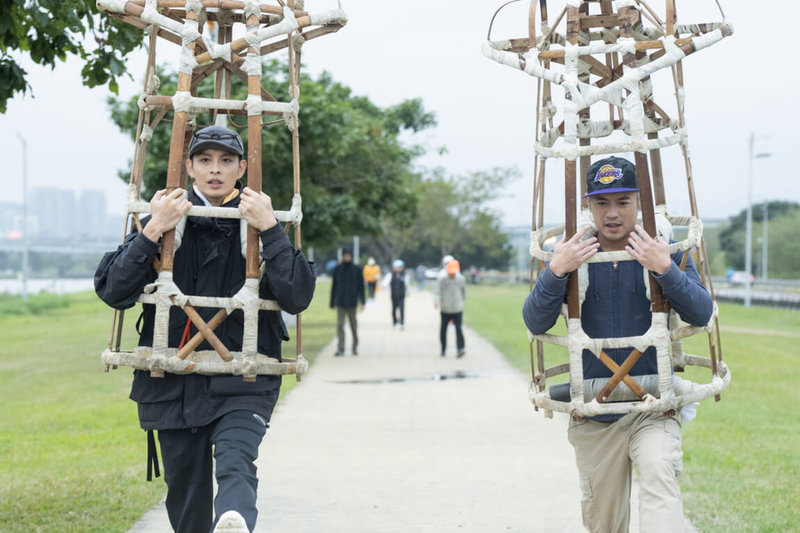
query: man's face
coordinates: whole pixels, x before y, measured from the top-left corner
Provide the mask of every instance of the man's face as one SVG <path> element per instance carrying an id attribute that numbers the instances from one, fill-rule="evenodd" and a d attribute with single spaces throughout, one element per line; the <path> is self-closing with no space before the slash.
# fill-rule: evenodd
<path id="1" fill-rule="evenodd" d="M 186 161 L 187 172 L 193 179 L 198 189 L 212 205 L 217 206 L 221 205 L 223 201 L 233 190 L 238 179 L 243 176 L 246 166 L 246 160 L 240 159 L 237 154 L 213 148 L 209 148 L 196 153 L 191 159 Z"/>
<path id="2" fill-rule="evenodd" d="M 598 229 L 598 239 L 603 251 L 614 251 L 623 250 L 627 244 L 628 236 L 636 224 L 638 212 L 638 197 L 636 192 L 618 192 L 620 193 L 599 194 L 588 197 L 591 212 Z"/>
<path id="3" fill-rule="evenodd" d="M 345 263 L 351 263 L 353 259 L 353 258 L 352 254 L 348 253 L 343 253 L 342 256 L 342 262 Z"/>

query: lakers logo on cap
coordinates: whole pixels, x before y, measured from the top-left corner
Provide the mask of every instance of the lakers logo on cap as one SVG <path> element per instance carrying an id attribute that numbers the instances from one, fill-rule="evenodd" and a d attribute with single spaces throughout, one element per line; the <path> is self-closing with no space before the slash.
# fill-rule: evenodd
<path id="1" fill-rule="evenodd" d="M 595 176 L 594 181 L 604 185 L 606 185 L 622 178 L 623 174 L 623 170 L 610 165 L 603 165 L 597 172 Z"/>

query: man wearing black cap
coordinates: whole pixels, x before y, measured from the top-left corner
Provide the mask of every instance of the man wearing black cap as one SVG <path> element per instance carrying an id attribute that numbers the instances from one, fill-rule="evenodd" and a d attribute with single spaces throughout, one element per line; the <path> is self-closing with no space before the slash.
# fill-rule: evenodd
<path id="1" fill-rule="evenodd" d="M 353 254 L 349 248 L 342 248 L 342 262 L 336 266 L 332 274 L 332 281 L 330 303 L 330 308 L 337 308 L 337 349 L 334 356 L 344 356 L 345 344 L 345 333 L 344 328 L 345 316 L 349 320 L 352 337 L 352 355 L 358 355 L 357 310 L 360 301 L 362 311 L 366 302 L 363 276 L 361 267 L 353 263 Z"/>
<path id="2" fill-rule="evenodd" d="M 147 371 L 135 370 L 131 398 L 137 402 L 141 428 L 158 431 L 168 491 L 166 505 L 171 525 L 176 532 L 205 532 L 246 533 L 255 529 L 257 477 L 254 461 L 279 394 L 281 376 L 258 375 L 255 382 L 244 382 L 241 376 L 164 373 L 164 378 L 153 378 Z M 248 223 L 259 231 L 265 270 L 258 289 L 260 298 L 276 300 L 282 309 L 294 314 L 308 307 L 316 285 L 313 271 L 300 250 L 296 252 L 274 216 L 270 197 L 238 184 L 246 169 L 242 140 L 236 132 L 212 125 L 193 134 L 185 167 L 194 183 L 189 190 L 157 191 L 151 201 L 151 215 L 142 220 L 143 231 L 130 234 L 116 251 L 104 255 L 95 275 L 95 289 L 100 298 L 115 309 L 131 308 L 147 284 L 156 280 L 157 273 L 153 266 L 162 234 L 175 228 L 193 205 L 238 208 Z M 189 217 L 174 257 L 173 280 L 184 294 L 203 296 L 232 296 L 244 285 L 246 266 L 242 252 L 238 219 Z M 282 342 L 289 339 L 279 311 L 260 311 L 258 319 L 258 352 L 280 359 Z M 235 309 L 214 332 L 230 351 L 242 350 L 243 312 Z M 175 349 L 197 332 L 180 307 L 170 308 L 168 345 Z M 152 346 L 155 310 L 152 304 L 143 304 L 139 346 Z M 207 323 L 218 309 L 197 309 Z M 218 493 L 214 500 L 213 475 L 217 477 Z M 196 350 L 212 349 L 205 340 Z"/>
<path id="3" fill-rule="evenodd" d="M 653 274 L 670 305 L 684 321 L 697 326 L 705 326 L 713 314 L 713 302 L 701 283 L 690 256 L 684 272 L 679 267 L 683 253 L 670 254 L 668 244 L 661 239 L 652 239 L 637 222 L 639 199 L 634 165 L 625 159 L 612 156 L 593 163 L 587 174 L 587 197 L 597 232 L 586 239 L 592 229 L 586 225 L 571 238 L 557 243 L 550 262 L 526 300 L 523 309 L 523 317 L 528 328 L 533 334 L 544 334 L 555 324 L 566 297 L 568 275 L 599 251 L 627 251 L 634 261 L 589 263 L 588 268 L 588 285 L 580 316 L 582 328 L 590 338 L 640 336 L 650 328 L 652 318 L 643 269 Z M 604 415 L 570 422 L 568 435 L 575 451 L 582 493 L 583 523 L 591 532 L 628 532 L 632 464 L 638 468 L 640 475 L 640 532 L 683 532 L 683 514 L 678 476 L 682 468 L 681 433 L 678 417 L 660 413 L 632 413 L 625 415 Z M 612 373 L 591 351 L 583 350 L 583 379 L 610 378 Z M 632 376 L 658 373 L 655 348 L 650 345 L 629 372 Z M 622 364 L 632 348 L 607 348 L 606 352 L 618 364 Z"/>

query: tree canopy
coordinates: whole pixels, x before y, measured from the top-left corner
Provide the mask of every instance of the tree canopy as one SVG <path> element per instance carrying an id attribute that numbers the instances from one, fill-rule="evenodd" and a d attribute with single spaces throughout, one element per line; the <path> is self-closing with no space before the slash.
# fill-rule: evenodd
<path id="1" fill-rule="evenodd" d="M 386 263 L 400 256 L 410 265 L 421 263 L 433 266 L 438 265 L 443 255 L 452 254 L 459 260 L 463 269 L 472 266 L 503 269 L 507 268 L 513 251 L 506 234 L 501 230 L 499 213 L 489 207 L 488 203 L 498 198 L 505 184 L 518 174 L 515 169 L 497 168 L 487 171 L 476 171 L 456 176 L 447 176 L 438 171 L 418 182 L 416 188 L 419 202 L 418 216 L 408 225 L 387 224 L 386 232 L 364 243 L 365 248 L 374 250 L 379 261 Z"/>
<path id="2" fill-rule="evenodd" d="M 421 146 L 405 144 L 400 138 L 403 131 L 417 132 L 436 124 L 434 115 L 426 111 L 419 99 L 407 100 L 382 110 L 365 97 L 353 95 L 351 89 L 333 80 L 327 72 L 315 79 L 303 74 L 300 80 L 300 159 L 304 220 L 304 241 L 310 245 L 325 246 L 354 234 L 373 235 L 381 233 L 387 220 L 399 226 L 407 225 L 416 216 L 418 199 L 414 186 L 419 180 L 411 162 L 424 151 Z M 292 182 L 291 136 L 283 121 L 263 129 L 262 141 L 263 173 L 262 189 L 272 197 L 276 209 L 287 209 L 291 202 Z M 143 183 L 143 195 L 146 199 L 165 185 L 171 130 L 169 122 L 158 126 L 149 144 Z M 135 99 L 125 102 L 111 97 L 112 118 L 122 131 L 134 136 L 139 110 Z M 274 61 L 265 64 L 263 86 L 271 95 L 288 100 L 288 85 L 283 64 Z M 168 94 L 175 91 L 176 75 L 161 72 L 161 93 Z M 208 79 L 198 89 L 198 96 L 211 96 L 212 80 Z M 246 98 L 246 86 L 233 86 L 232 98 Z M 198 127 L 212 123 L 212 116 L 197 115 Z M 232 127 L 245 126 L 246 120 L 234 117 Z M 130 170 L 120 172 L 120 177 L 127 181 Z M 246 129 L 238 129 L 246 141 Z"/>
<path id="3" fill-rule="evenodd" d="M 106 16 L 99 16 L 95 1 L 66 0 L 5 0 L 0 3 L 0 114 L 6 111 L 8 101 L 17 94 L 32 90 L 26 78 L 27 73 L 10 53 L 24 54 L 37 64 L 54 67 L 57 59 L 64 61 L 68 55 L 77 55 L 86 62 L 82 70 L 83 83 L 90 88 L 108 83 L 111 91 L 117 93 L 117 79 L 126 73 L 124 58 L 127 53 L 143 44 L 143 34 L 141 30 Z"/>
<path id="4" fill-rule="evenodd" d="M 796 229 L 800 223 L 800 204 L 786 201 L 770 201 L 767 206 L 768 240 L 768 270 L 769 277 L 792 279 L 800 278 L 800 241 L 796 236 Z M 745 270 L 745 257 L 746 209 L 730 218 L 728 226 L 719 233 L 720 248 L 724 251 L 727 265 L 736 270 Z M 752 211 L 753 229 L 752 236 L 753 272 L 760 273 L 763 267 L 761 254 L 764 213 L 764 204 L 754 204 Z"/>

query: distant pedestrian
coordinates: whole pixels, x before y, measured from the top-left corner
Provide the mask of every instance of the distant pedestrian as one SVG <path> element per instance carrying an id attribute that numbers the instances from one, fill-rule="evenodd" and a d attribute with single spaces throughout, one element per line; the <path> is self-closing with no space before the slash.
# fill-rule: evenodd
<path id="1" fill-rule="evenodd" d="M 447 269 L 446 271 L 447 264 L 455 259 L 452 255 L 448 254 L 443 257 L 441 261 L 440 269 L 437 275 L 437 279 L 441 279 L 447 277 Z"/>
<path id="2" fill-rule="evenodd" d="M 417 286 L 418 291 L 423 291 L 425 287 L 426 273 L 426 269 L 423 264 L 419 264 L 415 270 L 415 275 Z"/>
<path id="3" fill-rule="evenodd" d="M 333 282 L 331 288 L 330 308 L 337 308 L 337 326 L 338 346 L 334 355 L 343 356 L 345 347 L 345 335 L 344 328 L 345 316 L 349 320 L 352 336 L 352 355 L 358 355 L 358 341 L 356 312 L 360 301 L 362 311 L 365 304 L 365 289 L 361 267 L 353 263 L 353 255 L 351 250 L 345 248 L 342 252 L 342 261 L 333 271 Z"/>
<path id="4" fill-rule="evenodd" d="M 396 259 L 392 264 L 392 272 L 386 275 L 382 285 L 390 287 L 392 306 L 392 320 L 394 328 L 404 329 L 404 302 L 408 285 L 407 274 L 404 269 L 404 262 L 400 259 Z M 398 310 L 399 312 L 399 321 L 398 318 Z"/>
<path id="5" fill-rule="evenodd" d="M 381 278 L 381 269 L 373 257 L 369 257 L 367 263 L 363 269 L 363 274 L 364 280 L 367 284 L 368 296 L 368 301 L 374 300 L 378 282 Z"/>
<path id="6" fill-rule="evenodd" d="M 447 329 L 450 322 L 454 324 L 456 331 L 457 357 L 463 357 L 465 353 L 465 343 L 462 328 L 462 321 L 466 292 L 466 280 L 460 272 L 460 263 L 454 259 L 445 264 L 445 275 L 437 280 L 434 291 L 434 307 L 440 309 L 441 317 L 440 333 L 441 351 L 441 356 L 445 358 L 447 341 Z"/>

